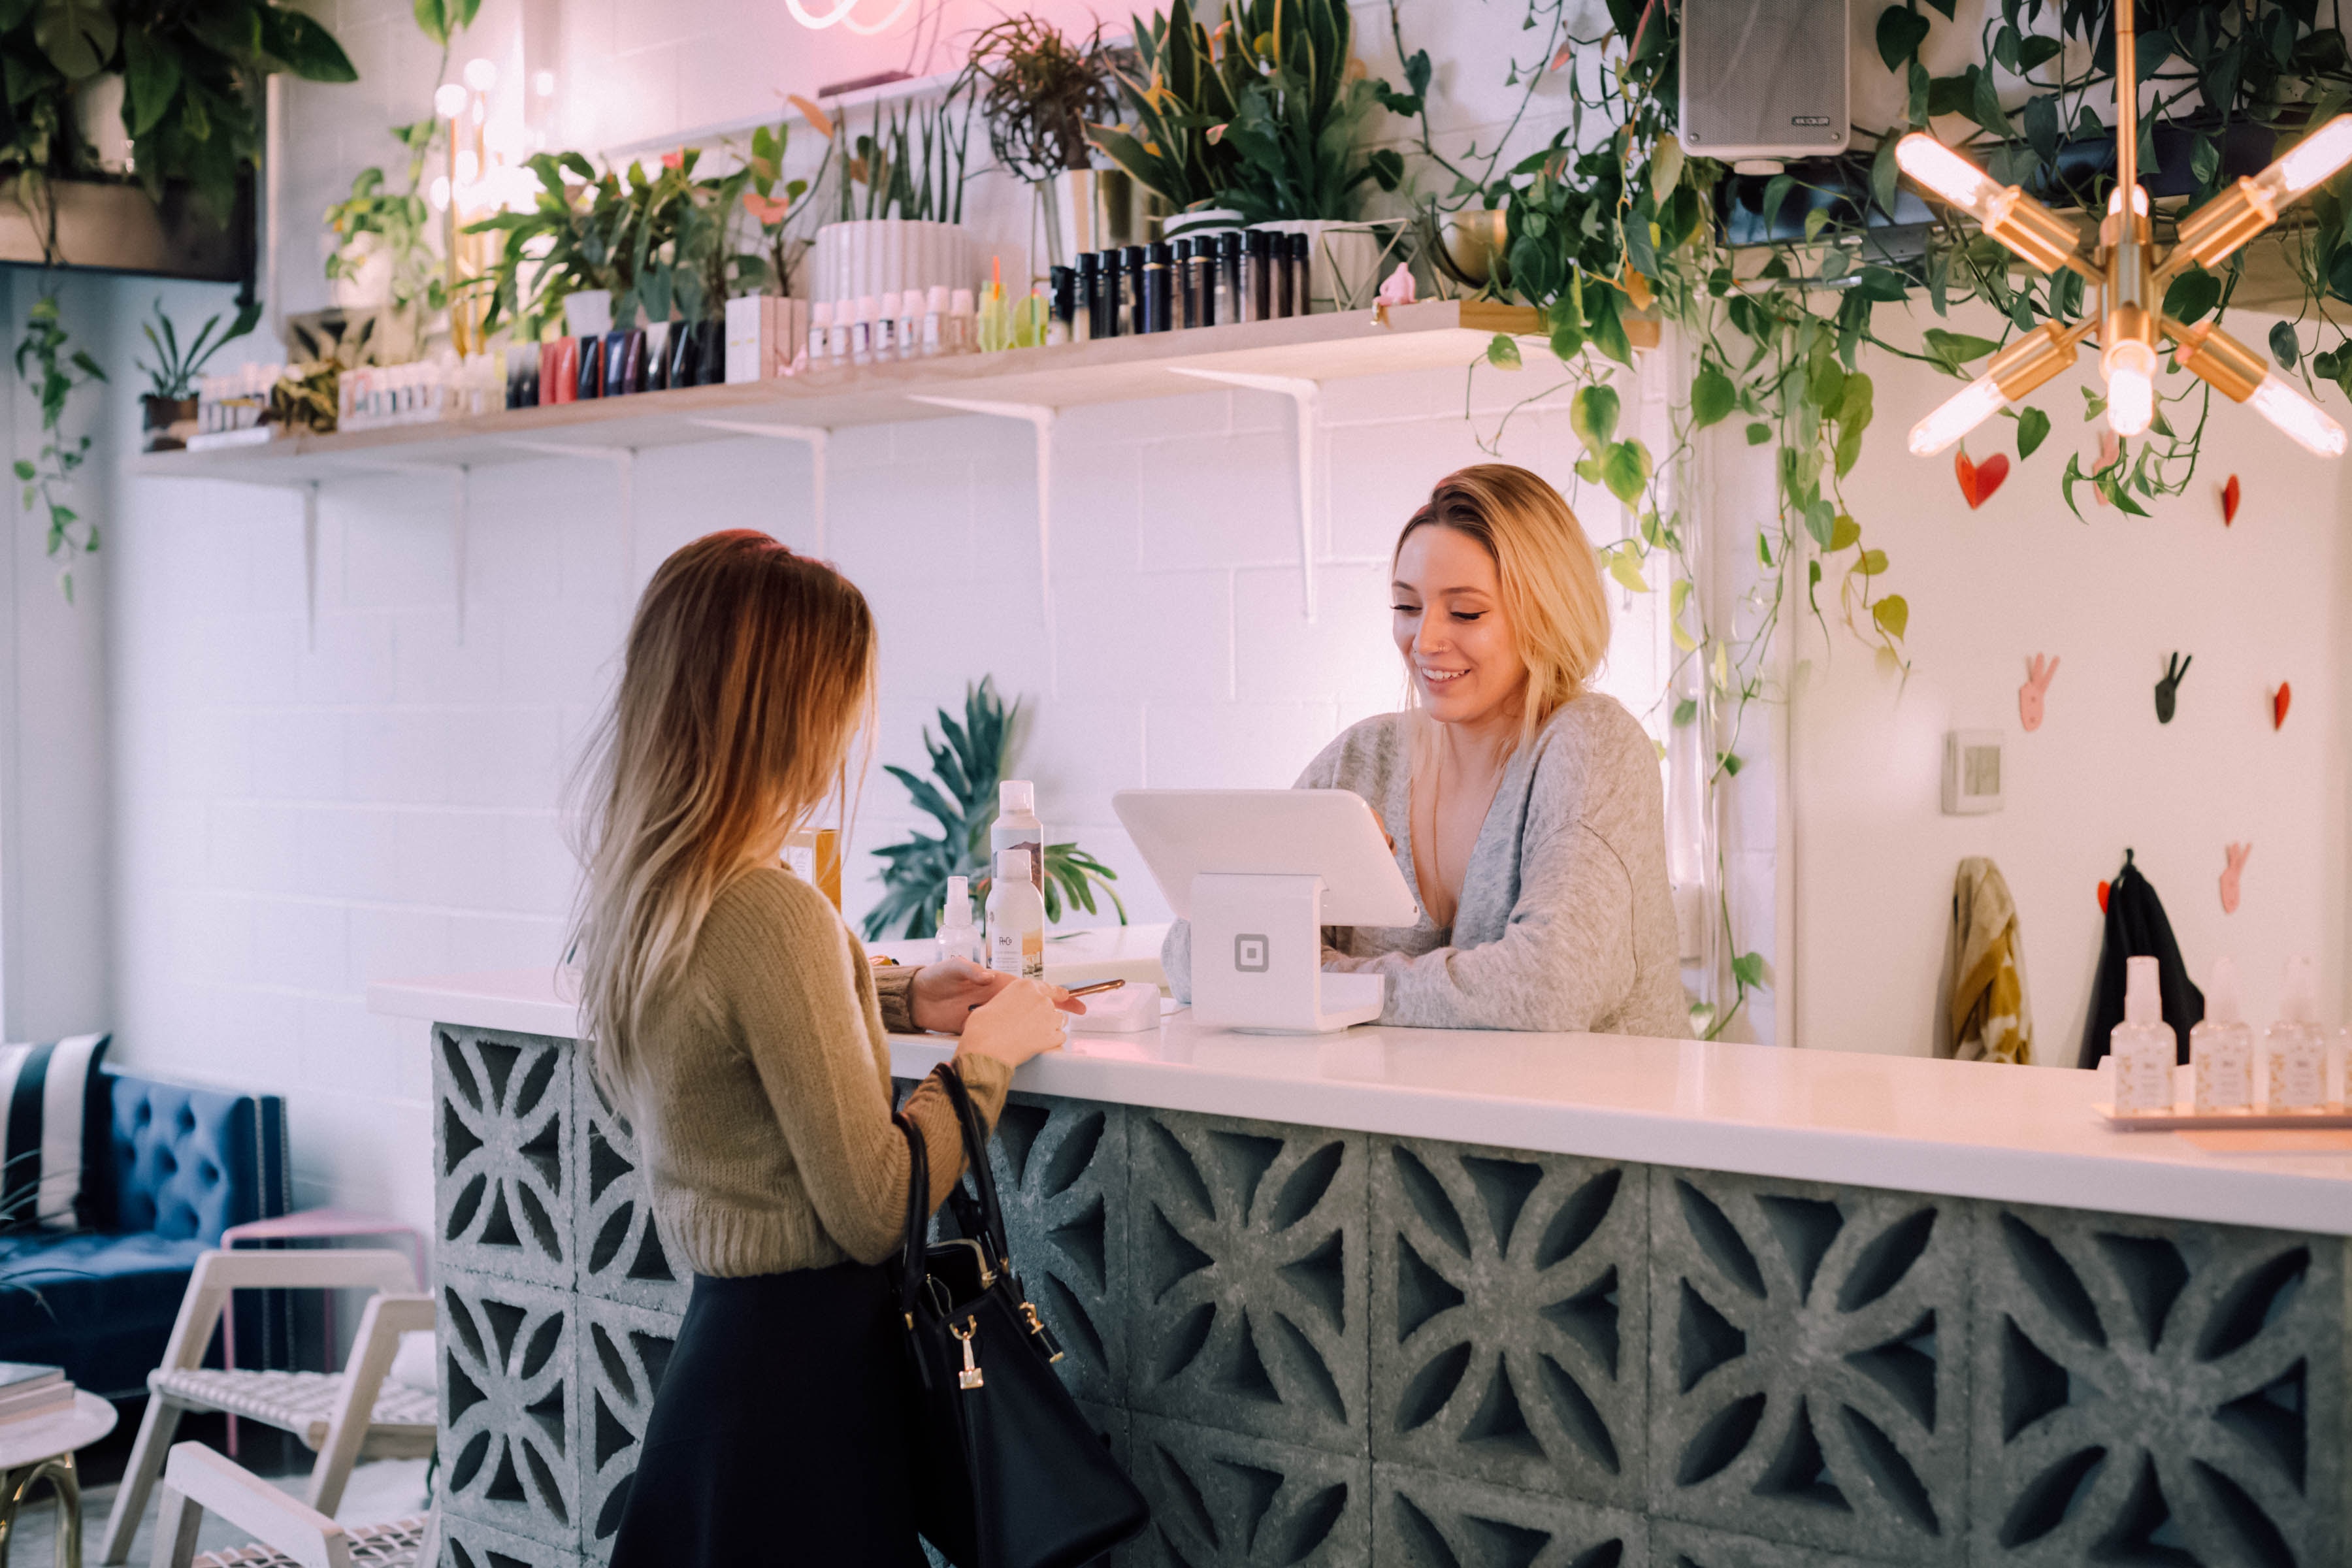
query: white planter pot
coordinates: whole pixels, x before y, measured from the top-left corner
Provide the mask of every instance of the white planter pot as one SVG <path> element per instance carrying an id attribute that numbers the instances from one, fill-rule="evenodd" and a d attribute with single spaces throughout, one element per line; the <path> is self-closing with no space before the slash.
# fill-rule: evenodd
<path id="1" fill-rule="evenodd" d="M 573 337 L 603 336 L 613 329 L 612 292 L 608 289 L 579 290 L 563 298 L 563 306 L 567 333 Z"/>
<path id="2" fill-rule="evenodd" d="M 979 280 L 978 248 L 970 232 L 960 225 L 891 218 L 836 222 L 818 229 L 814 248 L 812 300 L 828 302 L 930 287 L 973 288 Z"/>
<path id="3" fill-rule="evenodd" d="M 1312 311 L 1369 310 L 1374 305 L 1383 267 L 1402 226 L 1395 223 L 1365 223 L 1331 220 L 1281 220 L 1253 226 L 1270 232 L 1286 234 L 1303 233 L 1309 237 L 1310 271 L 1309 294 Z"/>

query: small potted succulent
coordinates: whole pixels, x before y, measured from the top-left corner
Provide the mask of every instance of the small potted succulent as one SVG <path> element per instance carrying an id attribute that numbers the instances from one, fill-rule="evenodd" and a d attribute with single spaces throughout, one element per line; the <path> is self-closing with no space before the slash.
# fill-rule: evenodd
<path id="1" fill-rule="evenodd" d="M 184 350 L 159 297 L 153 303 L 153 321 L 141 326 L 157 363 L 137 362 L 139 369 L 149 377 L 150 390 L 142 395 L 142 452 L 183 450 L 187 437 L 196 431 L 198 416 L 196 384 L 209 360 L 226 343 L 251 331 L 259 320 L 263 305 L 257 300 L 245 302 L 226 332 L 212 337 L 222 318 L 211 316 Z"/>

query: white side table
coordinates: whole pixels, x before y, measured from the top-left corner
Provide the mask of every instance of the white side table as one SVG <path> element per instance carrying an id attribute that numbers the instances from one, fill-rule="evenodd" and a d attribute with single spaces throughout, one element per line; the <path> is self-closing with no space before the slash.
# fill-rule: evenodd
<path id="1" fill-rule="evenodd" d="M 81 1511 L 76 1451 L 105 1437 L 116 1426 L 117 1413 L 110 1403 L 89 1392 L 78 1390 L 72 1408 L 18 1422 L 0 1425 L 0 1568 L 4 1568 L 18 1510 L 38 1482 L 47 1479 L 56 1494 L 59 1507 L 56 1559 L 58 1568 L 81 1568 Z"/>

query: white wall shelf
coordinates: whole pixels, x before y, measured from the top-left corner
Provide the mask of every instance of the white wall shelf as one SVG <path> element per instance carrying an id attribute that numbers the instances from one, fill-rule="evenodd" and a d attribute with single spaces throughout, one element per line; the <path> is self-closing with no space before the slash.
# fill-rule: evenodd
<path id="1" fill-rule="evenodd" d="M 293 436 L 250 447 L 147 455 L 132 461 L 134 474 L 285 486 L 432 468 L 469 467 L 538 459 L 576 446 L 582 456 L 741 437 L 762 423 L 821 430 L 950 416 L 960 411 L 929 398 L 1060 408 L 1185 395 L 1201 385 L 1178 371 L 1208 371 L 1316 382 L 1469 364 L 1496 331 L 1529 335 L 1541 330 L 1535 309 L 1471 301 L 1434 301 L 1385 310 L 1318 315 L 1093 342 L 809 373 L 795 377 L 664 391 L 358 432 Z"/>

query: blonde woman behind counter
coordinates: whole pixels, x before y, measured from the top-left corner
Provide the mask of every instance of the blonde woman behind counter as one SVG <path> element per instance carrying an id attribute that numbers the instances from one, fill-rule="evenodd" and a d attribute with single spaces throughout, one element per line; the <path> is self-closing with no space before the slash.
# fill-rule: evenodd
<path id="1" fill-rule="evenodd" d="M 1511 465 L 1478 465 L 1447 476 L 1403 528 L 1393 556 L 1393 634 L 1406 662 L 1414 707 L 1353 725 L 1307 766 L 1296 787 L 1351 789 L 1379 812 L 1423 913 L 1411 929 L 1334 928 L 1324 968 L 1385 975 L 1384 1025 L 1685 1037 L 1689 1026 L 1665 864 L 1661 781 L 1653 741 L 1616 700 L 1584 689 L 1609 647 L 1609 608 L 1592 550 L 1564 499 L 1538 476 Z M 1190 1001 L 1190 926 L 1179 921 L 1167 938 L 1162 963 L 1178 999 Z"/>

